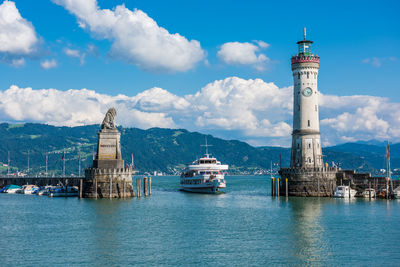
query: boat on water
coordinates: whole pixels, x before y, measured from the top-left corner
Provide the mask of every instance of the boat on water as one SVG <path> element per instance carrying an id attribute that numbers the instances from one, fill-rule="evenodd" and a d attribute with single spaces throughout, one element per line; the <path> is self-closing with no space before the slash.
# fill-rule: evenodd
<path id="1" fill-rule="evenodd" d="M 75 186 L 69 186 L 65 187 L 63 186 L 59 186 L 50 189 L 48 195 L 51 197 L 73 197 L 78 196 L 78 188 Z"/>
<path id="2" fill-rule="evenodd" d="M 35 193 L 39 188 L 38 186 L 34 185 L 27 185 L 23 187 L 23 194 L 25 194 L 30 195 Z"/>
<path id="3" fill-rule="evenodd" d="M 353 189 L 348 186 L 337 186 L 334 191 L 334 197 L 339 198 L 352 198 L 356 195 L 357 191 Z"/>
<path id="4" fill-rule="evenodd" d="M 393 198 L 398 199 L 400 199 L 400 186 L 398 187 L 397 188 L 393 190 Z"/>
<path id="5" fill-rule="evenodd" d="M 39 188 L 39 190 L 35 193 L 38 195 L 49 195 L 51 189 L 56 187 L 53 186 L 43 186 Z"/>
<path id="6" fill-rule="evenodd" d="M 1 189 L 0 193 L 16 194 L 16 192 L 20 190 L 21 188 L 21 186 L 10 184 L 12 185 L 8 185 Z"/>
<path id="7" fill-rule="evenodd" d="M 228 169 L 228 165 L 221 164 L 215 157 L 211 157 L 208 153 L 207 144 L 207 139 L 206 141 L 206 145 L 202 145 L 206 147 L 206 152 L 205 156 L 194 161 L 186 166 L 182 173 L 180 178 L 180 182 L 181 190 L 189 192 L 202 193 L 216 193 L 221 192 L 222 189 L 226 188 L 226 182 L 224 178 L 225 173 Z"/>
<path id="8" fill-rule="evenodd" d="M 365 189 L 362 193 L 362 197 L 367 198 L 369 198 L 371 194 L 371 199 L 372 198 L 375 198 L 376 197 L 376 193 L 374 189 L 372 188 L 369 188 Z"/>

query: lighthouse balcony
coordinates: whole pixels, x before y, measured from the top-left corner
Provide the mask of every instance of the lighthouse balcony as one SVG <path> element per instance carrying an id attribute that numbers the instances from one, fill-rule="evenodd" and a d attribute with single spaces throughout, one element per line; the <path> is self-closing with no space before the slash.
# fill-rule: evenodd
<path id="1" fill-rule="evenodd" d="M 314 63 L 318 63 L 319 65 L 319 57 L 317 55 L 314 55 L 310 56 L 293 56 L 291 59 L 291 64 L 304 63 L 309 63 L 307 62 Z"/>

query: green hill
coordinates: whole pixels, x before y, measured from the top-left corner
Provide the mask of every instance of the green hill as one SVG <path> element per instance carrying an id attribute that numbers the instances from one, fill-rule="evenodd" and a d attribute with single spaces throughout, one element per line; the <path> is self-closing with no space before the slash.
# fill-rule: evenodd
<path id="1" fill-rule="evenodd" d="M 179 172 L 185 164 L 204 154 L 204 148 L 200 146 L 204 144 L 205 136 L 211 146 L 208 151 L 222 162 L 230 165 L 230 173 L 253 173 L 257 171 L 265 171 L 270 168 L 270 162 L 278 163 L 280 153 L 282 157 L 282 166 L 289 166 L 290 149 L 279 147 L 254 147 L 244 142 L 233 140 L 226 140 L 181 129 L 171 129 L 153 128 L 146 130 L 120 127 L 121 135 L 122 155 L 128 165 L 133 152 L 136 169 L 141 173 L 159 171 L 170 174 Z M 75 127 L 59 127 L 41 124 L 12 124 L 2 123 L 0 127 L 0 167 L 1 174 L 7 173 L 7 166 L 2 166 L 8 163 L 8 151 L 10 155 L 11 172 L 21 171 L 26 173 L 27 169 L 28 150 L 29 154 L 30 173 L 36 174 L 45 172 L 46 153 L 48 157 L 48 169 L 50 174 L 62 174 L 62 155 L 65 150 L 66 158 L 66 174 L 78 174 L 78 148 L 81 152 L 82 175 L 85 167 L 91 166 L 93 150 L 96 152 L 97 136 L 100 126 L 94 125 Z M 324 161 L 329 162 L 334 161 L 344 168 L 362 171 L 374 171 L 385 167 L 385 147 L 365 144 L 350 143 L 323 149 Z M 391 146 L 392 154 L 392 165 L 395 169 L 400 166 L 400 144 Z M 279 167 L 275 165 L 275 170 Z"/>

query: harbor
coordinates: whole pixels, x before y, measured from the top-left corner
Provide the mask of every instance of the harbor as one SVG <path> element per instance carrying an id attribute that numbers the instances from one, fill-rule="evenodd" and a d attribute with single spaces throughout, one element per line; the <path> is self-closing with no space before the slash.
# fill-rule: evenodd
<path id="1" fill-rule="evenodd" d="M 100 199 L 56 198 L 50 199 L 28 195 L 18 195 L 0 194 L 2 241 L 2 265 L 41 265 L 44 261 L 48 265 L 57 265 L 65 263 L 76 266 L 101 265 L 149 265 L 153 266 L 168 265 L 206 265 L 213 266 L 230 265 L 241 266 L 288 265 L 294 266 L 381 265 L 397 266 L 400 261 L 400 255 L 395 247 L 400 231 L 397 226 L 400 222 L 400 200 L 370 200 L 361 198 L 343 199 L 328 198 L 270 197 L 270 176 L 228 176 L 226 193 L 217 195 L 187 193 L 179 191 L 179 176 L 152 176 L 152 198 Z"/>
<path id="2" fill-rule="evenodd" d="M 19 189 L 27 185 L 31 185 L 39 189 L 50 187 L 55 190 L 60 189 L 65 189 L 73 187 L 77 193 L 70 196 L 82 198 L 83 194 L 85 177 L 0 177 L 0 193 L 7 193 L 7 190 L 1 192 L 2 189 L 7 189 L 8 186 L 18 186 Z M 146 197 L 151 195 L 152 177 L 139 177 L 135 179 L 136 185 L 135 190 L 129 197 L 140 197 L 144 196 Z M 117 188 L 118 185 L 111 179 L 109 179 L 107 185 L 109 189 L 109 192 L 118 191 L 117 196 L 107 195 L 100 195 L 103 193 L 99 190 L 95 190 L 94 197 L 92 198 L 123 198 L 127 197 L 126 190 L 126 183 L 122 188 Z M 135 181 L 131 181 L 132 185 Z M 24 194 L 23 190 L 20 194 Z M 60 195 L 64 197 L 68 195 Z"/>

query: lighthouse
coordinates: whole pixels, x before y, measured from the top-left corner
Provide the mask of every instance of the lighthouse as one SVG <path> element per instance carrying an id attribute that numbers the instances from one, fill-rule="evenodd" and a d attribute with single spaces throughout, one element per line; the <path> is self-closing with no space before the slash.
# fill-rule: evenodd
<path id="1" fill-rule="evenodd" d="M 315 55 L 312 49 L 313 41 L 307 40 L 306 31 L 304 27 L 303 40 L 297 42 L 298 48 L 298 53 L 291 58 L 291 66 L 294 84 L 293 97 L 293 125 L 290 167 L 282 167 L 279 171 L 281 178 L 278 183 L 278 189 L 281 195 L 286 194 L 290 196 L 332 196 L 334 188 L 336 187 L 336 176 L 339 170 L 337 167 L 328 167 L 323 164 L 319 123 L 319 109 L 318 102 L 319 94 L 318 85 L 319 57 Z"/>
<path id="2" fill-rule="evenodd" d="M 303 40 L 297 42 L 298 46 L 298 53 L 291 58 L 291 65 L 293 76 L 294 85 L 293 98 L 293 129 L 292 136 L 291 167 L 314 168 L 323 167 L 319 126 L 319 115 L 318 96 L 319 98 L 318 83 L 319 57 L 313 53 L 312 48 L 313 42 L 306 39 L 306 29 L 304 27 Z"/>

